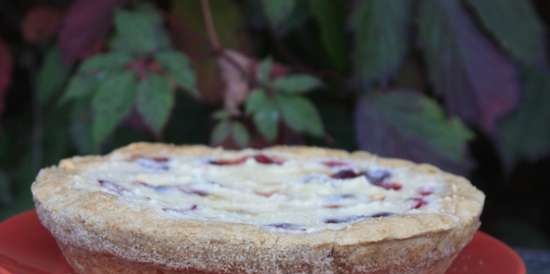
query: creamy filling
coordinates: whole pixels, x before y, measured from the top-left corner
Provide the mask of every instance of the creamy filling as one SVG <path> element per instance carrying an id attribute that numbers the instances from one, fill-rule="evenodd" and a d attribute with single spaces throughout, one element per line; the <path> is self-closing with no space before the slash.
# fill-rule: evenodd
<path id="1" fill-rule="evenodd" d="M 372 218 L 382 218 L 400 215 L 436 212 L 440 209 L 439 201 L 446 189 L 435 177 L 411 172 L 407 167 L 384 168 L 372 162 L 347 159 L 312 158 L 305 160 L 281 153 L 265 155 L 251 150 L 238 153 L 226 153 L 210 157 L 169 156 L 157 157 L 138 155 L 130 157 L 117 156 L 108 158 L 102 165 L 87 170 L 77 176 L 74 181 L 77 188 L 89 191 L 103 191 L 119 197 L 122 202 L 152 208 L 169 218 L 180 218 L 254 224 L 270 230 L 301 233 L 330 229 L 340 229 L 352 223 Z"/>

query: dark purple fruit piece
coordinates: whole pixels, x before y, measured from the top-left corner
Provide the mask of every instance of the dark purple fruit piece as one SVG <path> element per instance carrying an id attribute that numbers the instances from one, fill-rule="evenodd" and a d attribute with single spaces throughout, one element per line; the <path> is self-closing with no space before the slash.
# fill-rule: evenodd
<path id="1" fill-rule="evenodd" d="M 269 224 L 265 226 L 279 229 L 289 230 L 299 231 L 303 231 L 307 230 L 303 227 L 297 224 L 287 223 L 276 223 L 272 224 Z"/>
<path id="2" fill-rule="evenodd" d="M 169 158 L 165 157 L 139 157 L 134 160 L 137 164 L 144 168 L 152 170 L 160 171 L 164 171 L 169 170 Z"/>
<path id="3" fill-rule="evenodd" d="M 339 217 L 329 218 L 324 220 L 325 223 L 329 224 L 333 224 L 346 223 L 356 221 L 363 219 L 368 218 L 368 216 L 362 215 L 353 215 L 351 216 Z"/>
<path id="4" fill-rule="evenodd" d="M 99 179 L 98 182 L 102 188 L 103 188 L 108 191 L 119 195 L 122 195 L 130 190 L 122 186 L 111 181 Z"/>
<path id="5" fill-rule="evenodd" d="M 386 212 L 379 212 L 381 213 L 377 213 L 370 216 L 371 217 L 373 218 L 384 217 L 392 216 L 393 214 L 394 213 Z"/>
<path id="6" fill-rule="evenodd" d="M 382 183 L 382 182 L 390 177 L 391 177 L 391 173 L 389 171 L 381 169 L 377 169 L 379 170 L 366 171 L 365 175 L 370 182 L 376 185 Z"/>
<path id="7" fill-rule="evenodd" d="M 345 170 L 341 170 L 335 173 L 330 175 L 331 178 L 338 179 L 352 179 L 363 175 L 363 173 L 360 173 L 350 169 L 343 169 Z"/>

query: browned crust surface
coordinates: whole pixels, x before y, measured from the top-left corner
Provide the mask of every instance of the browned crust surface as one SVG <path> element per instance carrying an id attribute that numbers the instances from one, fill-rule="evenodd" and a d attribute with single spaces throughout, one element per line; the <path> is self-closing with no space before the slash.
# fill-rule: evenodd
<path id="1" fill-rule="evenodd" d="M 419 273 L 418 268 L 440 265 L 425 273 L 444 273 L 436 269 L 446 264 L 470 240 L 478 226 L 484 199 L 484 195 L 463 178 L 445 173 L 430 165 L 416 165 L 408 161 L 380 158 L 364 152 L 348 153 L 344 151 L 304 147 L 276 147 L 266 150 L 288 153 L 297 158 L 320 157 L 351 158 L 373 160 L 385 167 L 408 166 L 415 172 L 439 176 L 442 182 L 449 185 L 449 193 L 443 198 L 441 214 L 423 214 L 366 220 L 340 230 L 329 230 L 300 234 L 274 233 L 253 225 L 165 218 L 155 213 L 152 209 L 129 206 L 108 193 L 81 191 L 72 187 L 71 181 L 82 169 L 93 168 L 105 159 L 99 156 L 77 157 L 61 161 L 59 166 L 42 170 L 32 188 L 38 214 L 42 222 L 52 233 L 62 246 L 70 247 L 64 251 L 70 262 L 73 249 L 112 256 L 123 261 L 161 266 L 167 269 L 191 269 L 195 271 L 229 273 Z M 179 146 L 138 143 L 119 149 L 104 157 L 141 154 L 152 155 L 178 154 L 183 155 L 218 155 L 222 150 L 199 146 Z M 120 273 L 173 273 L 169 272 L 115 272 Z M 116 273 L 112 272 L 82 272 L 80 273 Z"/>

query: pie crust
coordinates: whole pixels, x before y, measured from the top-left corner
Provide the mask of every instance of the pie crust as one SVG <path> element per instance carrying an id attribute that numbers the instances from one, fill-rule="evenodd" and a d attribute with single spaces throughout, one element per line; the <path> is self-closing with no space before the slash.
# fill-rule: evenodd
<path id="1" fill-rule="evenodd" d="M 395 159 L 382 158 L 365 152 L 347 152 L 339 150 L 308 147 L 274 147 L 262 150 L 229 151 L 203 146 L 178 146 L 162 144 L 136 143 L 117 150 L 105 156 L 76 157 L 62 160 L 59 165 L 43 169 L 31 187 L 38 215 L 42 223 L 55 237 L 66 259 L 78 273 L 126 274 L 241 273 L 355 273 L 381 274 L 386 273 L 403 274 L 410 273 L 443 274 L 460 250 L 470 241 L 480 224 L 479 220 L 485 196 L 464 178 L 446 173 L 433 166 Z M 405 170 L 412 176 L 421 176 L 438 184 L 443 189 L 434 200 L 437 206 L 416 209 L 378 218 L 374 216 L 340 224 L 315 227 L 310 231 L 272 230 L 256 223 L 210 218 L 203 219 L 168 216 L 146 202 L 123 198 L 108 191 L 81 188 L 74 182 L 81 181 L 84 173 L 96 170 L 112 159 L 135 159 L 136 155 L 146 157 L 184 157 L 201 159 L 208 157 L 234 158 L 238 155 L 266 155 L 294 160 L 298 162 L 316 161 L 324 159 L 365 163 L 390 170 Z M 408 182 L 402 182 L 405 188 Z"/>

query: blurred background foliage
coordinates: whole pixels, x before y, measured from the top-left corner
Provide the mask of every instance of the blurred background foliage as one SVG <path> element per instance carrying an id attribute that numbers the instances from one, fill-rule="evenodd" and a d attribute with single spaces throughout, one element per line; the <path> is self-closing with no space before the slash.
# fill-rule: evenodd
<path id="1" fill-rule="evenodd" d="M 550 19 L 550 4 L 543 0 L 375 0 L 351 1 L 313 0 L 254 0 L 228 1 L 184 0 L 162 1 L 96 0 L 0 1 L 0 220 L 33 206 L 29 187 L 40 168 L 55 164 L 62 158 L 77 154 L 104 153 L 133 141 L 158 141 L 176 143 L 207 143 L 231 148 L 267 146 L 271 144 L 306 144 L 355 150 L 364 149 L 381 155 L 431 163 L 449 171 L 465 175 L 488 194 L 483 229 L 513 244 L 531 247 L 549 247 L 550 243 L 550 188 L 548 171 L 550 165 L 550 77 L 547 42 Z"/>

